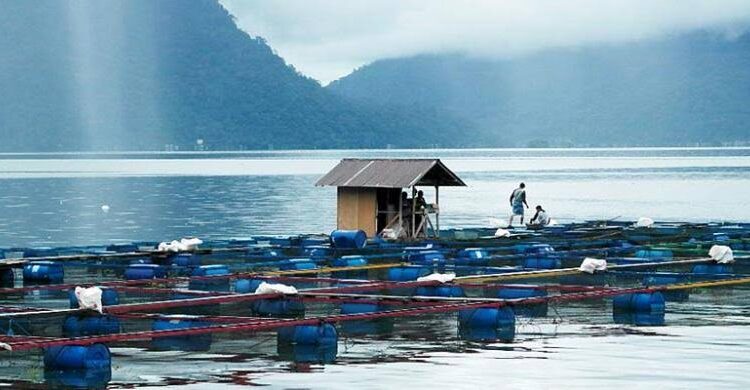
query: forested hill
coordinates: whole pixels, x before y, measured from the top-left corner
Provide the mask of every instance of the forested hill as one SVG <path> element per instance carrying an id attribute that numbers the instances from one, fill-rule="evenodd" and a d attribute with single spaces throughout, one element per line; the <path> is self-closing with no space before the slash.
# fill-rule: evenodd
<path id="1" fill-rule="evenodd" d="M 478 134 L 504 146 L 521 146 L 568 145 L 585 146 L 718 144 L 750 141 L 750 35 L 746 34 L 730 39 L 720 35 L 703 32 L 656 41 L 561 50 L 550 50 L 514 59 L 484 60 L 458 55 L 426 56 L 376 61 L 331 84 L 328 88 L 342 96 L 367 102 L 400 104 L 411 107 L 430 107 L 462 118 L 480 128 Z"/>
<path id="2" fill-rule="evenodd" d="M 252 38 L 237 28 L 230 14 L 214 0 L 49 0 L 43 1 L 0 1 L 0 151 L 133 150 L 159 150 L 176 145 L 182 150 L 196 148 L 198 138 L 203 140 L 203 148 L 218 149 L 316 148 L 452 145 L 465 125 L 443 114 L 425 109 L 404 110 L 384 104 L 353 103 L 323 88 L 315 81 L 301 75 L 288 65 L 261 38 Z"/>

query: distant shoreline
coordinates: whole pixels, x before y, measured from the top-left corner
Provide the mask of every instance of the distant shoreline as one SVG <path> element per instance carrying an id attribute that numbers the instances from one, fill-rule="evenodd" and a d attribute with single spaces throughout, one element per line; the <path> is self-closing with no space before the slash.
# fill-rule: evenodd
<path id="1" fill-rule="evenodd" d="M 165 151 L 156 150 L 150 151 L 70 151 L 48 152 L 0 152 L 0 156 L 16 157 L 23 156 L 71 156 L 75 155 L 88 156 L 94 156 L 98 155 L 109 156 L 127 155 L 131 156 L 144 155 L 199 155 L 232 154 L 238 155 L 245 154 L 302 154 L 382 151 L 387 153 L 430 152 L 450 151 L 473 152 L 498 151 L 533 151 L 537 152 L 544 151 L 643 151 L 716 150 L 750 150 L 750 146 L 638 146 L 636 147 L 550 147 L 530 148 L 526 147 L 510 148 L 372 148 L 312 149 L 281 149 L 267 150 L 261 149 L 243 150 Z"/>

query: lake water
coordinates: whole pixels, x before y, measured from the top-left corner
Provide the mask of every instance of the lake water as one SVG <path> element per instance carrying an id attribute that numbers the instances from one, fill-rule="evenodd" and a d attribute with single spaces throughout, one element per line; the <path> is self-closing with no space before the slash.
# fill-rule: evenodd
<path id="1" fill-rule="evenodd" d="M 750 221 L 750 210 L 746 207 L 750 192 L 750 148 L 717 149 L 662 149 L 496 150 L 360 151 L 312 151 L 296 152 L 49 155 L 0 155 L 0 245 L 44 245 L 99 244 L 110 241 L 169 240 L 187 235 L 208 238 L 262 234 L 329 233 L 335 226 L 335 188 L 314 187 L 315 181 L 344 157 L 440 157 L 467 182 L 467 188 L 445 188 L 441 191 L 442 227 L 489 226 L 489 217 L 508 218 L 508 196 L 521 180 L 526 183 L 529 205 L 541 204 L 558 221 L 617 218 L 634 220 L 644 215 L 658 220 L 703 221 Z M 425 189 L 428 201 L 433 197 L 431 189 Z M 102 205 L 109 205 L 109 212 L 102 212 Z"/>
<path id="2" fill-rule="evenodd" d="M 335 226 L 335 189 L 314 187 L 314 182 L 342 157 L 440 157 L 465 180 L 469 187 L 440 190 L 444 226 L 487 226 L 489 216 L 507 218 L 507 197 L 520 180 L 527 183 L 529 204 L 542 204 L 557 221 L 650 217 L 658 220 L 705 221 L 750 221 L 750 148 L 728 149 L 461 150 L 397 151 L 326 151 L 233 153 L 0 155 L 0 246 L 99 244 L 111 241 L 163 240 L 189 236 L 212 238 L 269 234 L 330 232 Z M 455 313 L 398 320 L 390 331 L 379 334 L 341 337 L 335 362 L 328 364 L 294 364 L 277 354 L 273 333 L 215 336 L 209 352 L 157 352 L 137 344 L 113 347 L 112 386 L 211 388 L 230 388 L 252 385 L 297 389 L 406 388 L 420 389 L 449 388 L 747 388 L 750 384 L 750 293 L 746 288 L 699 290 L 685 303 L 668 303 L 665 326 L 641 327 L 613 324 L 610 304 L 600 301 L 551 306 L 549 318 L 519 318 L 513 342 L 471 342 L 457 336 Z M 0 382 L 23 388 L 44 380 L 38 355 L 16 355 L 0 359 Z M 15 304 L 35 304 L 33 295 Z"/>

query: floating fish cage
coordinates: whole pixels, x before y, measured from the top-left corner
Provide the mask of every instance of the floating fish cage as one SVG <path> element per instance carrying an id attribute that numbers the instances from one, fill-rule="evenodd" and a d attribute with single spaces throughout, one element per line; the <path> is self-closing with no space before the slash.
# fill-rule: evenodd
<path id="1" fill-rule="evenodd" d="M 48 382 L 65 387 L 83 383 L 96 387 L 109 381 L 118 358 L 109 348 L 134 345 L 151 351 L 213 351 L 221 341 L 274 337 L 278 358 L 322 365 L 336 361 L 343 337 L 365 338 L 399 333 L 398 322 L 416 318 L 428 329 L 434 320 L 468 342 L 513 342 L 519 323 L 564 315 L 566 306 L 592 303 L 614 323 L 632 326 L 669 326 L 670 308 L 688 301 L 705 288 L 738 288 L 750 284 L 750 225 L 666 223 L 643 229 L 624 223 L 586 222 L 537 230 L 515 229 L 506 237 L 494 237 L 492 229 L 458 229 L 441 231 L 438 238 L 404 241 L 368 240 L 363 232 L 335 231 L 330 235 L 262 236 L 209 241 L 187 251 L 171 252 L 158 251 L 156 243 L 142 242 L 109 244 L 99 247 L 33 248 L 3 248 L 0 263 L 0 341 L 4 358 L 13 359 L 10 351 L 39 351 Z M 76 287 L 95 288 L 101 306 L 92 308 L 77 295 Z M 583 264 L 587 258 L 596 260 L 600 267 L 590 271 Z"/>

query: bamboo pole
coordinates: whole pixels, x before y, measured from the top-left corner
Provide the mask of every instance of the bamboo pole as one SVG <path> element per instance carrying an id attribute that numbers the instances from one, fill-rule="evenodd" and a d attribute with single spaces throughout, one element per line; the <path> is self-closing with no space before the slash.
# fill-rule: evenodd
<path id="1" fill-rule="evenodd" d="M 545 270 L 523 271 L 485 275 L 473 275 L 458 277 L 453 279 L 459 283 L 462 281 L 468 281 L 472 282 L 489 281 L 510 280 L 532 278 L 539 278 L 563 276 L 576 275 L 591 275 L 582 271 L 578 267 L 574 268 L 553 269 Z M 646 267 L 656 267 L 674 265 L 680 265 L 695 264 L 713 262 L 714 260 L 710 258 L 700 258 L 698 259 L 692 259 L 668 261 L 633 264 L 613 265 L 608 265 L 606 270 L 623 269 L 634 269 Z"/>

